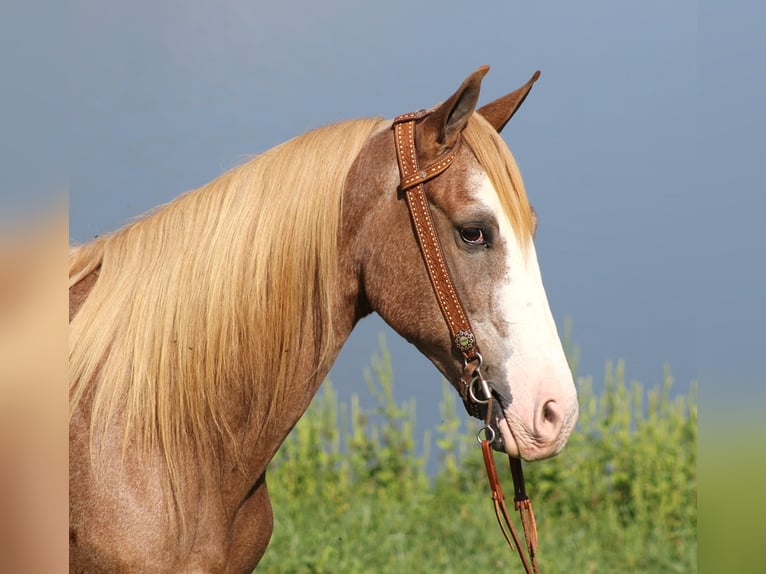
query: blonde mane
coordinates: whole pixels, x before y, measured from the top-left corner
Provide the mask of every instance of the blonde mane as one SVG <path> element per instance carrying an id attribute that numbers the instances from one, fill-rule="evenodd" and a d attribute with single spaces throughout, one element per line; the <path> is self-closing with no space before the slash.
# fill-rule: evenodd
<path id="1" fill-rule="evenodd" d="M 501 204 L 509 219 L 519 241 L 524 245 L 531 241 L 535 228 L 535 221 L 533 211 L 527 197 L 523 180 L 513 155 L 499 134 L 480 114 L 475 113 L 471 117 L 463 133 L 464 142 L 470 147 L 482 168 L 484 169 L 498 194 Z"/>
<path id="2" fill-rule="evenodd" d="M 163 457 L 174 493 L 180 478 L 179 457 L 186 452 L 204 463 L 221 451 L 239 458 L 223 387 L 228 381 L 253 382 L 239 399 L 252 424 L 266 424 L 296 365 L 295 353 L 314 350 L 319 360 L 332 341 L 331 295 L 337 273 L 337 239 L 344 183 L 348 170 L 371 133 L 382 124 L 380 118 L 344 122 L 306 133 L 270 150 L 113 233 L 73 249 L 70 256 L 70 288 L 93 272 L 98 278 L 70 325 L 70 417 L 84 400 L 91 401 L 90 430 L 92 445 L 95 437 L 104 436 L 116 416 L 125 418 L 123 453 L 129 443 L 146 452 L 155 448 Z M 273 384 L 259 385 L 267 376 Z M 257 403 L 270 408 L 248 408 Z"/>

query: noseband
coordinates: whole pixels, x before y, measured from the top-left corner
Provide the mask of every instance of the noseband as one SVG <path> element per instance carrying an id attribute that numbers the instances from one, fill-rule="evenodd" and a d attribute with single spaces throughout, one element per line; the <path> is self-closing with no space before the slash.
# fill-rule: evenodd
<path id="1" fill-rule="evenodd" d="M 425 190 L 425 184 L 441 174 L 451 165 L 458 153 L 463 136 L 459 136 L 454 146 L 426 167 L 419 166 L 415 138 L 416 124 L 430 113 L 423 110 L 399 116 L 393 120 L 394 137 L 400 176 L 400 190 L 406 201 L 419 247 L 439 306 L 449 329 L 453 343 L 463 357 L 464 367 L 458 386 L 458 390 L 469 414 L 486 422 L 479 437 L 497 519 L 504 536 L 512 550 L 516 546 L 527 574 L 539 573 L 536 557 L 537 543 L 536 527 L 530 499 L 526 494 L 520 458 L 509 457 L 511 472 L 514 483 L 515 508 L 520 512 L 526 543 L 525 553 L 509 515 L 495 465 L 491 445 L 495 438 L 495 431 L 492 422 L 493 391 L 481 372 L 482 359 L 474 333 L 450 275 L 434 223 Z"/>

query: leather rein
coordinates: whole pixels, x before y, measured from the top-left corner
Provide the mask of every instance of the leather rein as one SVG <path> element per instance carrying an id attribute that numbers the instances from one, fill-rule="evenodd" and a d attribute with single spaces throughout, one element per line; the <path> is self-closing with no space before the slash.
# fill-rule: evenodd
<path id="1" fill-rule="evenodd" d="M 510 548 L 517 550 L 527 574 L 540 574 L 536 559 L 537 547 L 537 532 L 531 501 L 525 491 L 523 473 L 520 459 L 509 456 L 511 474 L 513 479 L 515 508 L 520 514 L 526 545 L 523 546 L 511 519 L 497 472 L 491 445 L 495 438 L 495 430 L 492 425 L 493 395 L 490 385 L 481 373 L 482 358 L 467 315 L 454 286 L 436 230 L 426 194 L 425 184 L 442 173 L 451 165 L 458 153 L 462 136 L 453 147 L 428 166 L 420 167 L 415 142 L 415 128 L 417 123 L 428 115 L 429 111 L 422 111 L 398 116 L 393 121 L 394 138 L 400 175 L 400 190 L 406 201 L 417 240 L 435 295 L 456 347 L 464 357 L 464 367 L 458 390 L 469 414 L 486 422 L 477 437 L 480 442 L 498 524 Z"/>

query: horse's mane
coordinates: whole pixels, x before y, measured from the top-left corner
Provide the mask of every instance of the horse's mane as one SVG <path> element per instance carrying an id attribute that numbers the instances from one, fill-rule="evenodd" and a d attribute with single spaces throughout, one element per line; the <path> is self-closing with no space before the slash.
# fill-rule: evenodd
<path id="1" fill-rule="evenodd" d="M 230 380 L 255 382 L 241 398 L 241 405 L 265 404 L 270 407 L 250 408 L 251 424 L 264 424 L 290 378 L 297 352 L 315 351 L 318 360 L 330 345 L 332 334 L 331 292 L 337 273 L 337 240 L 343 188 L 349 168 L 371 133 L 382 124 L 380 118 L 343 122 L 306 133 L 268 151 L 115 232 L 73 249 L 70 256 L 70 288 L 93 272 L 99 277 L 70 324 L 70 417 L 84 400 L 92 401 L 90 438 L 103 436 L 117 415 L 125 418 L 124 444 L 162 452 L 173 491 L 178 484 L 181 453 L 193 454 L 205 462 L 222 448 L 238 457 L 231 424 L 225 408 L 222 384 Z M 268 376 L 272 385 L 256 384 Z"/>
<path id="2" fill-rule="evenodd" d="M 522 177 L 511 151 L 497 132 L 480 114 L 475 113 L 471 117 L 463 133 L 464 142 L 470 147 L 482 168 L 484 169 L 498 194 L 501 204 L 509 219 L 519 241 L 524 245 L 531 241 L 535 228 L 535 218 L 527 197 Z"/>

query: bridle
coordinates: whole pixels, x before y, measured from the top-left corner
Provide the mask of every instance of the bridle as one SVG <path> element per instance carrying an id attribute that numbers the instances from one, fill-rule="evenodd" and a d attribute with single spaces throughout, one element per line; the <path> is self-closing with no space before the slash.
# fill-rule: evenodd
<path id="1" fill-rule="evenodd" d="M 426 110 L 398 116 L 393 121 L 394 140 L 400 175 L 400 190 L 406 201 L 419 247 L 437 300 L 456 347 L 464 357 L 464 367 L 458 390 L 469 414 L 486 422 L 478 437 L 481 446 L 497 520 L 509 547 L 516 548 L 527 574 L 539 574 L 536 558 L 537 544 L 536 526 L 530 498 L 526 495 L 522 468 L 520 459 L 508 456 L 513 480 L 515 509 L 520 513 L 526 544 L 524 549 L 509 514 L 495 464 L 491 445 L 495 438 L 495 431 L 491 421 L 494 396 L 490 385 L 481 372 L 482 358 L 466 312 L 454 287 L 434 223 L 425 190 L 425 184 L 442 173 L 451 165 L 458 153 L 462 137 L 447 151 L 426 167 L 421 167 L 418 160 L 415 139 L 416 124 L 430 113 Z"/>

